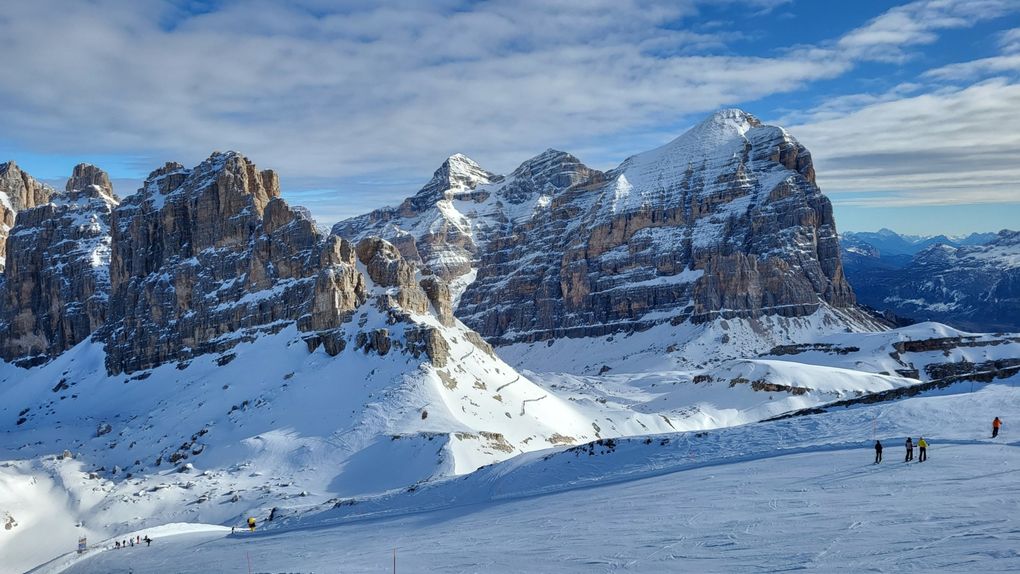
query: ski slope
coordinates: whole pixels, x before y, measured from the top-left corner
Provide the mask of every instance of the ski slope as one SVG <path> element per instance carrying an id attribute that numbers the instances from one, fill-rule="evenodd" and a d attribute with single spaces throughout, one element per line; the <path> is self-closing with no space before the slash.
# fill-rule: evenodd
<path id="1" fill-rule="evenodd" d="M 160 572 L 247 572 L 249 558 L 253 572 L 389 572 L 395 548 L 399 572 L 609 572 L 861 571 L 882 572 L 1003 572 L 1020 570 L 1020 498 L 1016 480 L 1020 465 L 1020 445 L 1012 421 L 1020 421 L 1020 377 L 974 388 L 968 382 L 915 398 L 777 421 L 702 432 L 616 440 L 595 445 L 529 453 L 472 473 L 403 493 L 391 493 L 357 503 L 293 513 L 254 534 L 233 535 L 221 530 L 176 532 L 170 526 L 150 547 L 93 551 L 81 558 L 70 554 L 32 571 L 37 573 Z M 903 463 L 902 440 L 922 434 L 931 442 L 928 463 Z M 872 439 L 876 436 L 885 442 L 885 463 L 873 466 Z M 1001 416 L 1006 423 L 998 440 L 987 438 L 992 417 Z"/>

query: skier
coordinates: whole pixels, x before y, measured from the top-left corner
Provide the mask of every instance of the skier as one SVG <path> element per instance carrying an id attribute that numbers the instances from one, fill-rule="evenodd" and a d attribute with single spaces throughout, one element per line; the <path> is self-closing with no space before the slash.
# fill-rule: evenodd
<path id="1" fill-rule="evenodd" d="M 909 462 L 909 461 L 913 460 L 913 450 L 914 446 L 911 437 L 907 437 L 905 445 L 906 451 L 906 455 L 905 462 Z"/>
<path id="2" fill-rule="evenodd" d="M 129 544 L 132 549 L 135 545 L 135 543 L 134 539 L 129 539 Z"/>
<path id="3" fill-rule="evenodd" d="M 152 540 L 147 534 L 146 537 L 143 539 L 147 546 L 147 547 L 151 545 Z"/>
<path id="4" fill-rule="evenodd" d="M 874 464 L 879 464 L 882 460 L 882 450 L 883 448 L 880 441 L 876 440 L 875 446 L 875 450 L 876 454 Z"/>
<path id="5" fill-rule="evenodd" d="M 919 455 L 918 462 L 923 462 L 927 459 L 926 452 L 928 444 L 922 436 L 918 441 L 917 445 L 919 449 Z"/>
<path id="6" fill-rule="evenodd" d="M 115 541 L 115 549 L 120 549 L 121 546 L 119 541 Z"/>
<path id="7" fill-rule="evenodd" d="M 247 521 L 248 526 L 251 532 L 254 532 L 256 527 L 256 521 L 253 517 L 249 517 Z"/>
<path id="8" fill-rule="evenodd" d="M 995 417 L 992 424 L 993 429 L 992 432 L 992 438 L 996 438 L 999 432 L 1002 422 L 999 417 Z"/>

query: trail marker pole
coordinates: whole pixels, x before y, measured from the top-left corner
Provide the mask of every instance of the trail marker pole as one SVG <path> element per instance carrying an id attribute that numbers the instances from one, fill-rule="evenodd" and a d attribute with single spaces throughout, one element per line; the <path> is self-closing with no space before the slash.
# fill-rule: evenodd
<path id="1" fill-rule="evenodd" d="M 394 547 L 393 552 L 393 574 L 396 574 L 397 569 L 396 554 L 396 550 Z"/>
<path id="2" fill-rule="evenodd" d="M 250 555 L 247 551 L 246 553 L 247 564 L 248 570 L 248 574 L 251 574 L 252 572 Z"/>

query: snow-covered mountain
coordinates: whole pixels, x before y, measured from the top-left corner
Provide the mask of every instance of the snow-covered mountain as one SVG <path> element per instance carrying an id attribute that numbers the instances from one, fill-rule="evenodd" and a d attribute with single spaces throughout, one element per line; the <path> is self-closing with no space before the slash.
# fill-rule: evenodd
<path id="1" fill-rule="evenodd" d="M 21 460 L 0 474 L 16 484 L 23 475 L 54 490 L 48 505 L 24 504 L 17 490 L 0 490 L 0 512 L 22 526 L 0 539 L 4 549 L 22 545 L 29 554 L 39 533 L 100 535 L 169 519 L 229 523 L 248 513 L 264 514 L 293 496 L 307 502 L 389 490 L 474 469 L 524 452 L 610 437 L 674 429 L 669 417 L 558 397 L 505 364 L 482 338 L 452 316 L 447 283 L 407 263 L 392 245 L 376 237 L 354 242 L 319 232 L 307 214 L 281 201 L 275 175 L 233 152 L 215 154 L 194 169 L 171 163 L 152 173 L 141 190 L 118 204 L 107 186 L 73 180 L 66 194 L 54 194 L 49 203 L 19 213 L 8 244 L 19 248 L 7 254 L 3 340 L 10 361 L 0 364 L 0 460 Z"/>
<path id="2" fill-rule="evenodd" d="M 843 274 L 830 203 L 816 187 L 809 154 L 785 132 L 732 109 L 715 115 L 664 147 L 632 157 L 611 172 L 594 171 L 569 154 L 548 150 L 504 177 L 485 171 L 464 156 L 451 156 L 422 190 L 401 205 L 338 224 L 328 235 L 305 212 L 281 200 L 277 176 L 235 152 L 215 153 L 192 169 L 172 162 L 152 172 L 138 192 L 119 201 L 101 169 L 81 164 L 62 193 L 51 192 L 35 206 L 20 206 L 7 243 L 7 271 L 0 282 L 0 522 L 0 553 L 20 571 L 58 553 L 51 540 L 101 540 L 170 522 L 236 525 L 249 515 L 280 529 L 416 505 L 423 490 L 429 505 L 476 500 L 479 492 L 537 492 L 564 477 L 560 465 L 626 438 L 643 453 L 665 433 L 699 432 L 948 388 L 962 381 L 1001 381 L 1020 372 L 1020 337 L 965 333 L 932 323 L 887 331 L 857 306 Z M 656 467 L 655 455 L 583 479 L 615 480 Z M 541 485 L 533 490 L 499 479 L 517 469 Z"/>
<path id="3" fill-rule="evenodd" d="M 974 331 L 1020 331 L 1020 233 L 1005 230 L 988 238 L 974 234 L 969 245 L 950 240 L 934 243 L 912 255 L 887 255 L 883 248 L 844 238 L 844 258 L 848 276 L 861 302 L 882 311 L 913 320 L 935 320 Z"/>
<path id="4" fill-rule="evenodd" d="M 739 109 L 720 111 L 663 147 L 630 157 L 608 173 L 588 168 L 570 154 L 551 149 L 531 159 L 506 176 L 495 176 L 460 154 L 449 158 L 423 189 L 396 208 L 387 208 L 337 224 L 333 233 L 349 237 L 383 236 L 399 247 L 406 258 L 419 262 L 454 285 L 457 316 L 497 346 L 638 332 L 660 325 L 704 324 L 726 319 L 757 325 L 764 318 L 814 318 L 812 325 L 859 330 L 879 327 L 854 305 L 854 295 L 844 277 L 831 205 L 816 185 L 810 153 L 782 128 L 767 125 Z M 685 346 L 683 338 L 662 345 Z"/>

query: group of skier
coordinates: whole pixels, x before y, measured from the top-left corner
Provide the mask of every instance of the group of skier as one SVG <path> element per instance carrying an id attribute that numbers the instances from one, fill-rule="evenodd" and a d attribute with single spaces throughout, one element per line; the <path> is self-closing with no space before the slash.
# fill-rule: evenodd
<path id="1" fill-rule="evenodd" d="M 115 541 L 115 548 L 118 549 L 132 547 L 136 546 L 136 544 L 140 546 L 142 542 L 145 542 L 147 546 L 151 545 L 152 539 L 147 535 L 143 538 L 140 536 L 122 541 Z"/>
<path id="2" fill-rule="evenodd" d="M 916 444 L 919 451 L 918 462 L 924 462 L 927 458 L 927 452 L 928 442 L 921 436 Z M 914 460 L 914 451 L 915 443 L 913 443 L 912 438 L 908 437 L 905 442 L 906 455 L 905 456 L 905 463 Z M 882 462 L 882 458 L 883 446 L 879 440 L 876 440 L 874 447 L 875 451 L 875 459 L 874 464 L 878 464 Z M 999 417 L 995 417 L 992 424 L 992 438 L 997 438 L 1002 422 Z"/>

